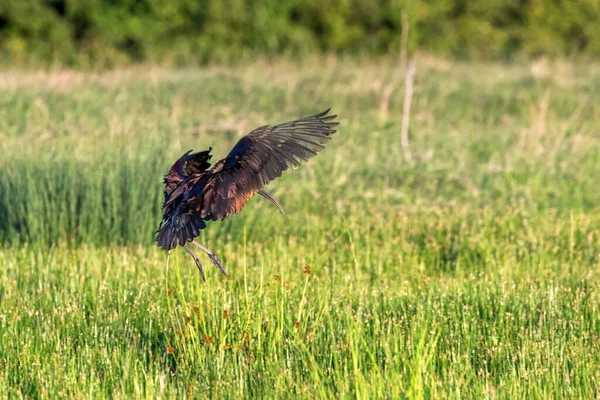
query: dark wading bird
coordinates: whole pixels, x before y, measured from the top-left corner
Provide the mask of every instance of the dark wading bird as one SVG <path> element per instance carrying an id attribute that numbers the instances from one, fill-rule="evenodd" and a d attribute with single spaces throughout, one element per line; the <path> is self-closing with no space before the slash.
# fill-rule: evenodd
<path id="1" fill-rule="evenodd" d="M 220 160 L 210 169 L 210 150 L 190 154 L 191 150 L 185 154 L 171 167 L 164 180 L 165 187 L 164 192 L 163 217 L 157 232 L 156 240 L 162 249 L 169 250 L 181 245 L 192 256 L 204 281 L 205 277 L 201 262 L 188 245 L 188 241 L 206 253 L 223 274 L 227 276 L 226 271 L 222 263 L 214 253 L 194 240 L 205 227 L 208 220 L 221 220 L 230 215 L 238 213 L 252 196 L 257 193 L 269 200 L 284 214 L 283 208 L 263 187 L 279 176 L 287 169 L 297 167 L 322 150 L 334 132 L 336 115 L 328 115 L 328 110 L 315 115 L 271 127 L 267 125 L 256 129 L 241 139 L 224 159 Z"/>

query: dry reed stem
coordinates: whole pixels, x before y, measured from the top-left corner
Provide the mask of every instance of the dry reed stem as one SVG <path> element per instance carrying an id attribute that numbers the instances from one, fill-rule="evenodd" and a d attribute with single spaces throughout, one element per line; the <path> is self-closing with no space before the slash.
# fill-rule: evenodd
<path id="1" fill-rule="evenodd" d="M 414 164 L 409 145 L 408 134 L 410 119 L 410 114 L 413 92 L 413 82 L 416 69 L 416 65 L 414 61 L 411 61 L 406 72 L 405 79 L 405 92 L 402 123 L 401 132 L 401 145 L 404 156 L 407 162 Z"/>

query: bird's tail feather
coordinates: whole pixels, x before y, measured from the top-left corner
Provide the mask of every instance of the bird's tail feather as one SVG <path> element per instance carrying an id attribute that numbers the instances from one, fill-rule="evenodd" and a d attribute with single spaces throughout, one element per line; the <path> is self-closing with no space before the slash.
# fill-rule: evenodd
<path id="1" fill-rule="evenodd" d="M 182 246 L 187 242 L 191 241 L 198 236 L 200 231 L 206 227 L 206 223 L 197 212 L 192 210 L 185 213 L 178 213 L 171 215 L 164 219 L 156 232 L 156 240 L 161 248 L 165 250 L 170 250 L 178 246 Z"/>

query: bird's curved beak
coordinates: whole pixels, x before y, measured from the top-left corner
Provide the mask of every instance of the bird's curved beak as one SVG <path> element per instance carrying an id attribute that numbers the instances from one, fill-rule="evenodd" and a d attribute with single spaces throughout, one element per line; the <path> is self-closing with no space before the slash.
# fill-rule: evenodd
<path id="1" fill-rule="evenodd" d="M 257 193 L 264 197 L 273 203 L 279 210 L 282 215 L 285 215 L 285 213 L 282 207 L 277 201 L 274 197 L 272 197 L 269 193 L 264 190 L 259 190 Z"/>

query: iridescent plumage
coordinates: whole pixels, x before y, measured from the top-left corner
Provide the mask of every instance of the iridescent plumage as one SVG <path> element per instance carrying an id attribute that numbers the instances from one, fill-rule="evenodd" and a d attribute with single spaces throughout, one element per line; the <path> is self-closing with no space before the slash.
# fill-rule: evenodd
<path id="1" fill-rule="evenodd" d="M 157 232 L 156 240 L 161 248 L 169 250 L 181 245 L 192 255 L 204 280 L 201 263 L 187 245 L 188 241 L 207 253 L 225 275 L 225 270 L 218 258 L 209 250 L 194 241 L 200 231 L 206 227 L 206 220 L 221 220 L 230 215 L 238 213 L 252 196 L 257 193 L 273 202 L 283 214 L 283 209 L 272 196 L 263 190 L 266 185 L 288 169 L 296 168 L 322 150 L 334 132 L 336 115 L 328 115 L 329 109 L 319 114 L 274 126 L 264 126 L 256 129 L 239 140 L 227 156 L 218 162 L 210 169 L 211 150 L 195 153 L 188 152 L 175 162 L 165 177 L 163 218 Z"/>

